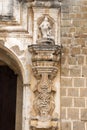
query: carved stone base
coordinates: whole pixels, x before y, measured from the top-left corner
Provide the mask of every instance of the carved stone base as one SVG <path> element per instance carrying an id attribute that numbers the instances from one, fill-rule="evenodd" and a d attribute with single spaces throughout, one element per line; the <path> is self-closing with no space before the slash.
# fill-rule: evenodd
<path id="1" fill-rule="evenodd" d="M 55 43 L 53 39 L 51 38 L 45 38 L 37 40 L 37 44 L 50 45 L 54 45 Z"/>
<path id="2" fill-rule="evenodd" d="M 54 130 L 58 129 L 58 120 L 53 119 L 51 120 L 45 121 L 41 122 L 43 121 L 39 121 L 36 119 L 31 119 L 30 122 L 31 129 L 32 128 L 36 129 L 34 130 L 41 129 L 45 129 L 46 130 L 51 129 L 49 130 L 54 129 Z"/>

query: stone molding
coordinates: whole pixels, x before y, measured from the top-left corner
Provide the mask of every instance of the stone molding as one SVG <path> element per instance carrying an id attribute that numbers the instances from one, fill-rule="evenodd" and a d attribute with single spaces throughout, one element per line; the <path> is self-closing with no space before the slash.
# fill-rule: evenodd
<path id="1" fill-rule="evenodd" d="M 25 2 L 29 3 L 32 7 L 44 7 L 47 8 L 45 7 L 57 8 L 61 6 L 61 2 L 64 0 L 53 0 L 55 1 L 51 0 L 24 0 L 23 2 L 27 3 Z M 21 0 L 21 1 L 22 1 L 23 0 Z"/>

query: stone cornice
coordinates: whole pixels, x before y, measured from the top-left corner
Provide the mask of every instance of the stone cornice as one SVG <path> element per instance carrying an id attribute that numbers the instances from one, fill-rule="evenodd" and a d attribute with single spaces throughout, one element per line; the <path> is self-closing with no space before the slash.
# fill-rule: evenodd
<path id="1" fill-rule="evenodd" d="M 23 2 L 27 2 L 29 6 L 34 7 L 42 7 L 40 8 L 44 7 L 47 8 L 45 7 L 52 8 L 57 8 L 61 6 L 61 4 L 62 0 L 53 0 L 55 1 L 51 0 L 23 0 Z"/>

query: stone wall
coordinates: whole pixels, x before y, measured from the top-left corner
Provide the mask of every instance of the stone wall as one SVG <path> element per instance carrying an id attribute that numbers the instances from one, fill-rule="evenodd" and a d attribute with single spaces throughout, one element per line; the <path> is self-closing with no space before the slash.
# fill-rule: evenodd
<path id="1" fill-rule="evenodd" d="M 61 37 L 60 37 L 60 27 L 58 27 L 58 32 L 56 31 L 56 33 L 58 33 L 55 38 L 57 42 L 55 43 L 60 42 L 59 44 L 61 43 L 63 47 L 63 49 L 62 49 L 62 55 L 61 55 L 61 81 L 60 81 L 60 72 L 56 79 L 56 86 L 58 86 L 58 93 L 60 93 L 58 97 L 58 100 L 56 100 L 57 109 L 59 113 L 59 116 L 61 116 L 61 120 L 60 120 L 61 127 L 60 130 L 87 130 L 87 0 L 63 0 L 61 4 Z M 37 21 L 35 21 L 37 17 L 39 18 L 39 15 L 42 15 L 43 12 L 40 12 L 37 8 L 37 11 L 35 9 L 32 11 L 31 7 L 32 7 L 31 1 L 33 1 L 33 0 L 30 0 L 30 3 L 28 2 L 28 3 L 24 2 L 29 0 L 23 0 L 23 2 L 21 2 L 21 0 L 14 0 L 13 14 L 14 18 L 9 20 L 5 18 L 6 21 L 3 21 L 3 19 L 2 18 L 0 18 L 0 49 L 4 51 L 3 48 L 5 48 L 6 50 L 6 57 L 8 57 L 8 60 L 14 54 L 14 59 L 17 59 L 20 63 L 19 65 L 22 70 L 22 75 L 23 75 L 23 85 L 20 86 L 23 86 L 23 91 L 22 94 L 23 94 L 23 99 L 20 99 L 23 100 L 22 117 L 22 127 L 17 119 L 16 130 L 29 130 L 29 118 L 30 118 L 31 105 L 32 103 L 31 102 L 32 99 L 32 91 L 30 90 L 30 87 L 32 86 L 32 89 L 35 86 L 36 83 L 36 80 L 34 78 L 31 70 L 31 54 L 28 52 L 28 45 L 30 45 L 35 42 L 37 39 L 35 39 L 36 38 L 36 33 L 37 31 L 35 30 Z M 59 17 L 57 18 L 54 14 L 57 14 L 51 9 L 52 6 L 50 6 L 50 11 L 47 12 L 46 10 L 46 13 L 53 17 L 55 20 L 59 19 L 60 20 L 60 12 L 56 13 L 59 14 Z M 9 65 L 13 63 L 10 60 L 8 65 Z M 19 88 L 18 95 L 20 95 L 20 89 Z M 48 5 L 46 3 L 45 6 L 49 6 L 49 2 L 48 2 Z M 33 16 L 33 11 L 34 11 L 35 14 L 35 16 Z M 0 60 L 2 59 L 1 57 L 1 53 L 0 53 Z M 59 26 L 60 26 L 60 21 L 58 21 Z M 18 114 L 17 117 L 21 116 Z M 19 113 L 20 109 L 18 109 L 19 110 L 18 113 Z M 5 61 L 7 64 L 8 62 Z M 49 7 L 46 7 L 46 9 Z M 34 20 L 33 20 L 33 17 L 34 17 Z M 57 23 L 56 23 L 56 26 L 57 26 Z M 8 50 L 8 53 L 7 53 L 7 50 Z M 19 82 L 19 84 L 22 84 Z M 55 11 L 57 12 L 58 10 Z M 60 42 L 60 40 L 62 41 Z M 57 28 L 56 29 L 57 30 Z"/>
<path id="2" fill-rule="evenodd" d="M 61 13 L 62 11 L 61 18 L 61 41 L 63 48 L 63 52 L 61 62 L 61 105 L 61 129 L 64 130 L 87 130 L 87 0 L 64 0 L 62 4 Z"/>

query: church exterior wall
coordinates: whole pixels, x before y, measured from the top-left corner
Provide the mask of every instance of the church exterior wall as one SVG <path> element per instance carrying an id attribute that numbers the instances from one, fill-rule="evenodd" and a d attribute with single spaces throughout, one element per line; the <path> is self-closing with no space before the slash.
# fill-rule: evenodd
<path id="1" fill-rule="evenodd" d="M 40 5 L 35 7 L 32 3 L 33 1 L 34 0 L 28 1 L 29 0 L 23 1 L 14 0 L 13 11 L 13 19 L 6 18 L 8 19 L 4 20 L 3 18 L 1 18 L 0 23 L 0 44 L 11 51 L 19 61 L 21 65 L 19 65 L 22 71 L 23 80 L 23 84 L 21 86 L 23 87 L 23 91 L 22 118 L 22 127 L 18 126 L 21 125 L 19 121 L 17 119 L 18 125 L 16 125 L 16 130 L 26 130 L 30 129 L 30 124 L 29 124 L 31 113 L 32 105 L 32 101 L 34 96 L 33 91 L 32 91 L 35 86 L 37 82 L 37 80 L 34 76 L 32 69 L 32 56 L 31 52 L 29 52 L 28 46 L 35 45 L 37 40 L 37 32 L 38 34 L 37 26 L 37 22 L 39 26 L 44 18 L 42 14 L 47 14 L 47 17 L 52 25 L 55 20 L 55 27 L 53 28 L 55 33 L 55 44 L 61 46 L 62 44 L 61 51 L 60 61 L 58 65 L 59 70 L 56 76 L 55 80 L 53 80 L 54 83 L 57 89 L 57 95 L 55 99 L 56 109 L 58 113 L 58 119 L 59 117 L 58 124 L 59 124 L 57 129 L 62 130 L 87 130 L 87 0 L 62 0 L 58 7 L 56 9 L 56 6 L 52 7 L 53 3 L 52 1 L 48 3 L 48 8 L 47 6 L 46 8 L 47 4 L 45 0 L 46 5 L 39 3 L 42 1 L 38 0 L 38 2 Z M 19 87 L 21 83 L 19 81 Z M 42 10 L 43 6 L 45 8 Z M 32 8 L 33 5 L 33 10 Z"/>

